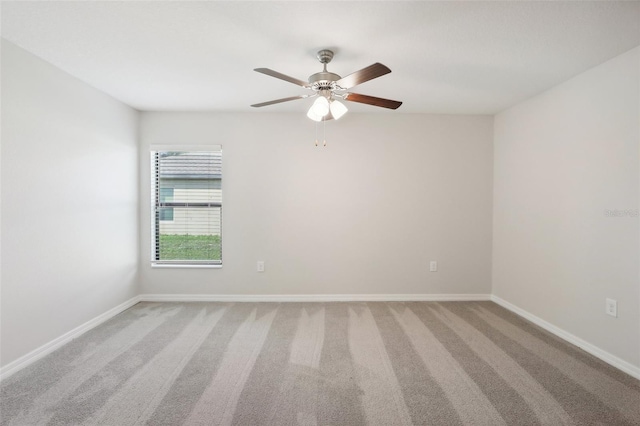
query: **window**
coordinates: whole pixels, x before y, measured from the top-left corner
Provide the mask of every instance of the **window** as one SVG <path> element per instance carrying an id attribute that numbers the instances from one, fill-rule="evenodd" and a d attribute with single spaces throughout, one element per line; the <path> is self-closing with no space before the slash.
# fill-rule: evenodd
<path id="1" fill-rule="evenodd" d="M 209 151 L 151 151 L 152 173 L 152 263 L 157 264 L 190 265 L 221 265 L 222 261 L 221 225 L 222 219 L 222 192 L 221 188 L 222 172 L 221 149 L 213 149 Z"/>
<path id="2" fill-rule="evenodd" d="M 173 221 L 173 208 L 160 208 L 159 211 L 159 220 L 162 221 Z"/>
<path id="3" fill-rule="evenodd" d="M 174 188 L 167 188 L 159 187 L 159 199 L 161 204 L 173 201 Z M 168 207 L 164 208 L 159 208 L 159 220 L 164 221 L 173 221 L 173 207 Z"/>

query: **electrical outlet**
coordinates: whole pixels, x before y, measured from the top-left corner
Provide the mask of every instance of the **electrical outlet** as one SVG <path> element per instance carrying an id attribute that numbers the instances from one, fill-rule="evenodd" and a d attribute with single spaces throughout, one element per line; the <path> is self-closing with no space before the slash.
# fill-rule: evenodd
<path id="1" fill-rule="evenodd" d="M 607 298 L 606 301 L 606 314 L 611 315 L 609 316 L 617 317 L 617 301 L 612 299 Z"/>
<path id="2" fill-rule="evenodd" d="M 438 267 L 437 262 L 438 261 L 431 261 L 430 264 L 430 272 L 437 272 Z"/>
<path id="3" fill-rule="evenodd" d="M 265 262 L 263 261 L 257 261 L 257 272 L 264 272 L 265 270 Z"/>

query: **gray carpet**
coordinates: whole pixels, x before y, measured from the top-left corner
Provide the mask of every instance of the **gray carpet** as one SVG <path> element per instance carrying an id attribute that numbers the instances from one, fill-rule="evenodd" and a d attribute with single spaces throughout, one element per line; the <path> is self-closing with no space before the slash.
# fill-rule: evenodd
<path id="1" fill-rule="evenodd" d="M 2 382 L 0 389 L 0 425 L 7 425 L 249 425 L 539 425 L 640 425 L 640 382 L 490 302 L 385 303 L 140 303 Z"/>

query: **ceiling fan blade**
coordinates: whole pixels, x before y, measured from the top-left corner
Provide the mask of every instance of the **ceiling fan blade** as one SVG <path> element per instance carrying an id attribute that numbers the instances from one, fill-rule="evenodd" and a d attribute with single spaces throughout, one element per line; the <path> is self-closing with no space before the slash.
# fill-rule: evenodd
<path id="1" fill-rule="evenodd" d="M 389 73 L 392 71 L 387 67 L 380 63 L 374 63 L 374 64 L 353 73 L 337 81 L 336 84 L 342 88 L 347 89 L 384 75 Z"/>
<path id="2" fill-rule="evenodd" d="M 306 88 L 310 88 L 309 83 L 286 75 L 270 69 L 266 68 L 255 68 L 254 71 L 267 75 L 289 82 L 300 86 Z"/>
<path id="3" fill-rule="evenodd" d="M 256 104 L 251 105 L 251 107 L 261 107 L 280 103 L 285 102 L 291 101 L 299 99 L 303 99 L 308 97 L 311 95 L 301 95 L 299 96 L 295 96 L 284 98 L 274 100 Z"/>
<path id="4" fill-rule="evenodd" d="M 398 101 L 381 98 L 365 95 L 354 93 L 346 93 L 343 99 L 347 101 L 362 103 L 371 105 L 381 107 L 392 109 L 398 109 L 402 104 L 402 102 Z"/>

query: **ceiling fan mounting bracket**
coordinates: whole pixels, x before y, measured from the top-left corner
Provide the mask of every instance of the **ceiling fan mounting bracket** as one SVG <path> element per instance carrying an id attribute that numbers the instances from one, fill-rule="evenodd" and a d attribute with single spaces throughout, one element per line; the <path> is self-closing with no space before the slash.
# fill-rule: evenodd
<path id="1" fill-rule="evenodd" d="M 324 49 L 317 52 L 317 58 L 319 62 L 326 65 L 327 64 L 331 61 L 334 55 L 334 52 L 330 50 Z"/>

